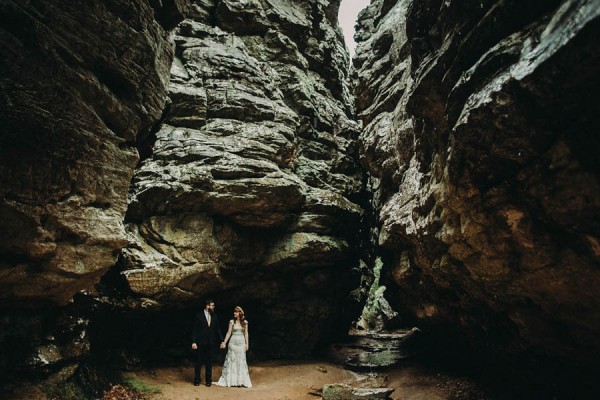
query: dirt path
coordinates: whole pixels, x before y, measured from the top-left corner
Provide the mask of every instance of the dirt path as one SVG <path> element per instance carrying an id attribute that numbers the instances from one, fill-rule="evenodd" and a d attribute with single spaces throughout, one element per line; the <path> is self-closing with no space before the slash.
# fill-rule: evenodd
<path id="1" fill-rule="evenodd" d="M 380 374 L 362 374 L 349 371 L 339 365 L 318 361 L 296 362 L 272 361 L 250 365 L 250 374 L 254 387 L 249 389 L 245 388 L 232 388 L 193 386 L 193 364 L 188 364 L 184 366 L 140 371 L 133 374 L 127 373 L 128 377 L 160 392 L 144 396 L 151 400 L 321 400 L 320 392 L 324 385 L 330 383 L 346 383 L 356 387 L 388 387 L 394 389 L 392 400 L 493 400 L 478 384 L 464 377 L 447 375 L 418 365 L 400 367 Z M 44 394 L 43 384 L 24 387 L 5 398 L 0 393 L 0 399 L 23 400 L 49 400 Z M 221 373 L 221 366 L 214 366 L 213 375 L 217 380 Z"/>
<path id="2" fill-rule="evenodd" d="M 278 362 L 266 362 L 250 367 L 250 374 L 254 388 L 225 388 L 214 386 L 208 387 L 201 385 L 197 387 L 192 385 L 193 377 L 193 367 L 163 369 L 138 373 L 136 375 L 139 380 L 151 386 L 159 389 L 162 393 L 149 396 L 153 400 L 268 400 L 316 400 L 321 398 L 318 392 L 326 383 L 353 382 L 360 378 L 357 374 L 332 364 L 308 362 L 302 363 Z M 221 367 L 214 366 L 213 375 L 217 380 L 221 373 Z"/>
<path id="3" fill-rule="evenodd" d="M 326 383 L 347 383 L 353 386 L 359 386 L 366 381 L 374 381 L 385 382 L 385 386 L 396 389 L 392 395 L 392 400 L 451 400 L 455 399 L 468 400 L 472 399 L 483 400 L 491 400 L 478 385 L 464 378 L 449 376 L 415 367 L 409 367 L 393 370 L 375 378 L 349 371 L 340 366 L 324 362 L 264 362 L 250 367 L 250 374 L 254 388 L 232 388 L 193 386 L 193 367 L 171 368 L 140 372 L 135 375 L 139 380 L 162 391 L 149 397 L 153 400 L 317 400 L 321 398 L 319 392 Z M 216 380 L 220 376 L 221 367 L 214 367 L 213 374 Z"/>

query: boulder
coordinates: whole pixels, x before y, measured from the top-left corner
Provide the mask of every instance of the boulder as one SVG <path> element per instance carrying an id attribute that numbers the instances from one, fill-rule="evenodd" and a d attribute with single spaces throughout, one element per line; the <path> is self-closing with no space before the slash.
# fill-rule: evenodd
<path id="1" fill-rule="evenodd" d="M 394 391 L 394 389 L 386 388 L 354 388 L 346 384 L 329 384 L 324 386 L 322 400 L 380 400 L 391 399 L 391 395 Z"/>

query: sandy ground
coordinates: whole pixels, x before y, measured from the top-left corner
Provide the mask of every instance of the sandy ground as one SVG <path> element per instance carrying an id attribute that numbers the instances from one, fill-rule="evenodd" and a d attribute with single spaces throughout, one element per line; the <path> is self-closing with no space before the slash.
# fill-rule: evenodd
<path id="1" fill-rule="evenodd" d="M 250 374 L 254 388 L 226 388 L 214 386 L 208 387 L 202 385 L 197 387 L 193 386 L 193 368 L 169 368 L 136 373 L 137 378 L 151 386 L 159 389 L 162 393 L 149 396 L 153 400 L 315 400 L 320 399 L 320 391 L 326 383 L 347 383 L 353 386 L 364 386 L 365 382 L 374 381 L 385 382 L 385 386 L 396 389 L 392 395 L 392 400 L 468 400 L 472 399 L 483 400 L 491 399 L 483 390 L 474 383 L 464 378 L 449 376 L 415 367 L 399 368 L 377 376 L 355 373 L 347 370 L 340 366 L 323 362 L 305 362 L 301 363 L 279 362 L 266 362 L 250 367 Z M 220 376 L 221 367 L 214 367 L 213 375 L 216 380 Z"/>
<path id="2" fill-rule="evenodd" d="M 226 388 L 215 386 L 207 387 L 203 384 L 197 387 L 193 385 L 193 368 L 175 368 L 141 372 L 136 374 L 137 378 L 143 382 L 159 389 L 162 393 L 149 396 L 153 400 L 280 400 L 313 400 L 320 399 L 319 391 L 326 383 L 352 382 L 360 378 L 357 374 L 334 365 L 326 363 L 305 362 L 301 363 L 279 362 L 264 362 L 249 368 L 251 379 L 253 384 L 253 388 Z M 221 367 L 216 365 L 213 369 L 213 378 L 217 380 L 221 373 Z"/>
<path id="3" fill-rule="evenodd" d="M 448 375 L 420 367 L 412 366 L 393 370 L 386 374 L 387 378 L 387 387 L 396 389 L 392 396 L 393 400 L 492 400 L 493 398 L 483 387 L 469 379 L 464 377 Z"/>
<path id="4" fill-rule="evenodd" d="M 210 387 L 193 385 L 193 367 L 192 363 L 179 367 L 167 367 L 126 374 L 161 392 L 145 396 L 151 400 L 319 400 L 321 391 L 324 385 L 330 383 L 346 383 L 356 387 L 388 387 L 394 389 L 392 400 L 493 400 L 477 383 L 464 377 L 452 376 L 419 366 L 405 366 L 379 374 L 356 373 L 345 369 L 339 365 L 318 361 L 296 362 L 272 361 L 250 365 L 250 374 L 254 388 L 222 388 L 214 385 Z M 22 389 L 5 398 L 0 393 L 0 399 L 23 400 L 46 400 L 41 387 L 33 385 Z M 213 369 L 213 377 L 217 380 L 221 373 L 221 367 L 216 365 Z"/>

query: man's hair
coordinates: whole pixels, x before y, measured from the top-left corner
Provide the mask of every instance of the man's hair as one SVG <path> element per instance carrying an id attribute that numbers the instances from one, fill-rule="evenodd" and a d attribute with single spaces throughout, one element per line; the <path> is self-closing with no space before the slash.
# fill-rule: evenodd
<path id="1" fill-rule="evenodd" d="M 206 299 L 205 302 L 205 307 L 211 304 L 212 303 L 213 303 L 215 302 L 211 299 Z"/>

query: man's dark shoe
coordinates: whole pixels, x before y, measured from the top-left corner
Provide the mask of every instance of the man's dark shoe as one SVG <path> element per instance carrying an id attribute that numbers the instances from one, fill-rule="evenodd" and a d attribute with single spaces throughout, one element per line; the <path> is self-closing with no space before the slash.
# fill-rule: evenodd
<path id="1" fill-rule="evenodd" d="M 207 382 L 206 385 L 208 387 L 210 387 L 212 385 L 211 382 Z"/>
<path id="2" fill-rule="evenodd" d="M 194 386 L 199 386 L 200 385 L 200 381 L 194 381 Z"/>

